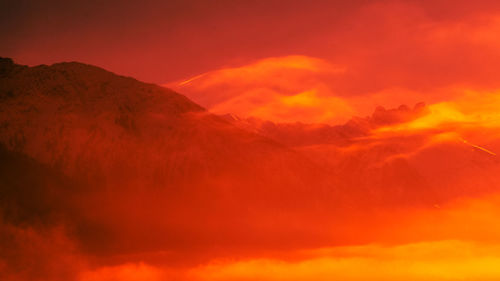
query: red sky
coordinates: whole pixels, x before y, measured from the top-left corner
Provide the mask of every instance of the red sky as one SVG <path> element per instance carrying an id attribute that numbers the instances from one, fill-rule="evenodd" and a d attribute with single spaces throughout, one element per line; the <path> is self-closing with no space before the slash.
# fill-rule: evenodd
<path id="1" fill-rule="evenodd" d="M 256 1 L 55 1 L 3 1 L 0 10 L 0 42 L 0 55 L 14 58 L 19 63 L 31 65 L 46 64 L 63 61 L 79 61 L 103 67 L 117 73 L 131 76 L 143 81 L 168 85 L 217 113 L 228 113 L 227 107 L 233 108 L 232 113 L 246 117 L 252 115 L 276 121 L 295 121 L 336 123 L 345 121 L 352 115 L 366 115 L 377 105 L 393 107 L 403 103 L 413 104 L 421 101 L 432 103 L 448 99 L 464 89 L 495 90 L 499 85 L 495 70 L 500 66 L 500 43 L 496 35 L 500 28 L 500 4 L 496 1 L 452 1 L 448 0 L 426 1 L 411 0 L 403 1 Z M 324 75 L 323 71 L 296 75 L 277 64 L 273 73 L 289 82 L 286 94 L 280 91 L 283 85 L 274 81 L 276 75 L 265 78 L 254 70 L 251 74 L 259 83 L 246 83 L 243 91 L 239 80 L 229 79 L 222 84 L 215 83 L 212 88 L 195 84 L 190 88 L 176 87 L 175 83 L 203 74 L 225 69 L 243 68 L 270 59 L 281 59 L 288 56 L 302 56 L 344 70 L 338 75 Z M 274 99 L 263 104 L 238 100 L 206 101 L 206 97 L 216 95 L 222 89 L 240 93 L 259 90 L 258 96 L 287 96 L 304 94 L 308 97 L 328 98 L 325 104 L 336 104 L 336 112 L 311 113 L 306 110 L 294 111 L 277 107 Z M 268 92 L 271 83 L 273 87 L 273 94 Z M 264 82 L 266 91 L 260 91 Z M 201 92 L 205 98 L 199 98 Z"/>
<path id="2" fill-rule="evenodd" d="M 483 63 L 498 64 L 499 52 L 489 44 L 471 42 L 474 32 L 463 32 L 489 27 L 500 7 L 497 1 L 454 1 L 448 0 L 426 1 L 295 1 L 217 1 L 184 0 L 180 1 L 26 1 L 19 1 L 1 1 L 0 18 L 0 54 L 30 65 L 72 60 L 93 64 L 149 82 L 162 83 L 191 77 L 201 73 L 229 66 L 239 66 L 259 59 L 289 55 L 302 55 L 321 58 L 335 64 L 347 65 L 357 70 L 351 79 L 366 82 L 364 88 L 383 87 L 387 84 L 399 84 L 415 87 L 425 87 L 465 78 L 472 82 L 492 82 L 492 70 Z M 434 38 L 426 38 L 421 35 L 438 31 Z M 437 71 L 442 77 L 436 82 Z M 372 72 L 367 82 L 366 72 Z M 462 52 L 477 48 L 475 52 Z"/>

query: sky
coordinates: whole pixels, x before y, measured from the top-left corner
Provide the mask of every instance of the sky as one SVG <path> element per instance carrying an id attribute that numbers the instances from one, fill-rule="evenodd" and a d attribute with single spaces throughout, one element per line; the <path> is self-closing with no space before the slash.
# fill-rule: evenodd
<path id="1" fill-rule="evenodd" d="M 396 107 L 403 103 L 411 105 L 420 102 L 439 102 L 461 93 L 464 89 L 489 90 L 498 88 L 496 70 L 500 62 L 500 49 L 496 34 L 500 29 L 500 5 L 495 1 L 428 1 L 418 0 L 396 1 L 250 1 L 203 1 L 197 0 L 175 1 L 1 1 L 0 15 L 0 55 L 13 58 L 17 63 L 30 65 L 47 64 L 65 61 L 78 61 L 99 66 L 116 73 L 173 88 L 216 113 L 231 113 L 246 117 L 257 117 L 278 122 L 343 123 L 353 115 L 367 115 L 377 106 Z M 233 76 L 221 82 L 217 74 L 245 70 L 244 79 Z M 333 110 L 312 111 L 306 107 L 316 103 L 335 105 Z M 290 65 L 289 59 L 302 58 L 300 63 L 313 64 L 316 69 Z M 291 105 L 281 98 L 296 96 Z M 251 67 L 268 62 L 265 70 Z M 194 78 L 190 83 L 178 84 L 201 75 L 203 81 Z M 216 96 L 223 91 L 229 96 L 221 98 Z M 256 102 L 255 94 L 262 100 Z"/>
<path id="2" fill-rule="evenodd" d="M 70 60 L 76 60 L 98 65 L 114 71 L 136 77 L 141 80 L 159 83 L 191 76 L 227 65 L 235 65 L 256 59 L 291 53 L 316 52 L 309 47 L 318 39 L 312 39 L 330 28 L 322 22 L 330 22 L 332 18 L 342 17 L 356 9 L 356 5 L 341 3 L 327 5 L 327 11 L 321 3 L 291 1 L 285 5 L 280 1 L 210 1 L 45 1 L 2 1 L 2 41 L 9 44 L 3 44 L 1 52 L 6 56 L 11 56 L 21 63 L 32 64 L 49 63 Z M 325 25 L 322 30 L 316 30 L 318 25 Z"/>

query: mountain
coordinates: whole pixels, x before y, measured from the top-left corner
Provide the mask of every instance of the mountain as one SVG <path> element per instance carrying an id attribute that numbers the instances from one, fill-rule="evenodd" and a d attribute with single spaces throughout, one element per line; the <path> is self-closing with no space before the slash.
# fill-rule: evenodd
<path id="1" fill-rule="evenodd" d="M 371 116 L 363 117 L 354 117 L 346 123 L 342 125 L 312 124 L 308 124 L 299 122 L 293 123 L 277 123 L 252 117 L 248 118 L 243 118 L 230 114 L 222 115 L 221 117 L 239 127 L 262 135 L 289 146 L 296 147 L 321 144 L 332 144 L 340 146 L 346 146 L 354 143 L 356 139 L 369 136 L 373 130 L 385 126 L 411 121 L 426 114 L 427 109 L 424 103 L 418 103 L 412 109 L 403 104 L 398 108 L 388 110 L 380 106 L 376 108 L 374 112 Z"/>
<path id="2" fill-rule="evenodd" d="M 0 59 L 0 146 L 9 155 L 2 164 L 5 173 L 11 174 L 9 167 L 16 167 L 17 175 L 35 173 L 31 181 L 19 182 L 20 187 L 13 186 L 13 179 L 2 178 L 0 185 L 5 190 L 22 190 L 1 202 L 5 213 L 11 213 L 32 205 L 33 198 L 19 195 L 30 193 L 32 182 L 47 183 L 47 194 L 37 189 L 38 206 L 9 221 L 18 225 L 21 218 L 40 217 L 39 209 L 47 209 L 55 212 L 74 233 L 84 250 L 96 254 L 113 254 L 162 249 L 191 249 L 208 245 L 243 244 L 249 245 L 281 239 L 284 234 L 312 235 L 303 225 L 313 224 L 309 217 L 318 211 L 317 198 L 335 198 L 334 189 L 327 185 L 327 174 L 306 157 L 295 151 L 265 137 L 243 130 L 208 112 L 185 97 L 163 87 L 120 76 L 96 67 L 75 62 L 29 67 L 15 64 L 11 59 Z M 50 182 L 37 170 L 49 170 L 55 175 L 49 179 L 61 178 L 67 180 Z M 264 235 L 267 229 L 273 229 L 273 235 Z M 291 235 L 289 243 L 298 238 Z M 53 198 L 53 194 L 65 194 Z"/>
<path id="3" fill-rule="evenodd" d="M 355 117 L 343 125 L 310 124 L 298 123 L 279 123 L 253 118 L 242 118 L 232 115 L 220 116 L 236 126 L 262 135 L 293 148 L 307 156 L 329 172 L 332 180 L 330 184 L 338 189 L 343 202 L 352 202 L 356 205 L 379 208 L 383 206 L 420 205 L 434 206 L 462 196 L 474 196 L 498 190 L 495 178 L 500 170 L 500 163 L 495 154 L 463 139 L 458 129 L 448 128 L 443 129 L 437 128 L 409 131 L 392 131 L 391 127 L 410 123 L 426 117 L 430 112 L 428 107 L 423 103 L 418 103 L 412 108 L 405 105 L 392 109 L 377 107 L 371 116 L 363 117 Z M 499 148 L 498 144 L 491 143 L 491 146 Z"/>

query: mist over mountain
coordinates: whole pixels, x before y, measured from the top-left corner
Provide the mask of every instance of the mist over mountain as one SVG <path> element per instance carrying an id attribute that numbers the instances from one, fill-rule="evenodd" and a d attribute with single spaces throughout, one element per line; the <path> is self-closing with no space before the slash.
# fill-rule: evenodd
<path id="1" fill-rule="evenodd" d="M 320 166 L 329 171 L 332 186 L 339 190 L 339 194 L 360 200 L 364 203 L 365 208 L 376 202 L 376 207 L 421 204 L 433 206 L 458 197 L 476 195 L 495 191 L 499 188 L 495 180 L 500 168 L 498 159 L 489 151 L 485 151 L 469 143 L 449 129 L 434 128 L 430 130 L 400 131 L 392 132 L 383 130 L 418 121 L 430 114 L 430 109 L 423 103 L 417 103 L 413 108 L 403 105 L 393 109 L 377 107 L 371 115 L 364 117 L 354 117 L 343 125 L 311 124 L 298 122 L 292 123 L 278 123 L 251 117 L 243 118 L 230 114 L 220 116 L 236 126 L 262 135 L 293 148 L 307 156 Z M 498 149 L 498 139 L 490 145 Z M 344 196 L 343 202 L 350 201 Z"/>
<path id="2" fill-rule="evenodd" d="M 500 166 L 493 153 L 456 138 L 434 139 L 441 132 L 427 131 L 409 132 L 385 129 L 418 120 L 430 112 L 424 104 L 393 109 L 377 108 L 371 116 L 353 118 L 344 125 L 333 126 L 320 124 L 278 123 L 256 119 L 241 119 L 232 115 L 216 116 L 182 95 L 165 88 L 117 75 L 97 67 L 75 62 L 30 67 L 16 64 L 11 59 L 1 58 L 0 63 L 0 223 L 0 264 L 0 276 L 12 280 L 75 280 L 77 273 L 95 265 L 143 261 L 190 265 L 229 253 L 244 256 L 253 253 L 371 241 L 376 238 L 362 231 L 353 236 L 351 227 L 366 227 L 362 218 L 376 210 L 395 210 L 407 206 L 432 207 L 462 196 L 474 196 L 496 191 L 495 178 Z M 50 264 L 34 256 L 34 252 L 52 256 Z M 71 260 L 63 273 L 55 264 Z M 29 269 L 22 267 L 25 263 L 33 264 Z"/>
<path id="3" fill-rule="evenodd" d="M 382 107 L 378 106 L 371 116 L 361 117 L 354 117 L 346 123 L 342 125 L 334 125 L 294 122 L 296 123 L 278 123 L 253 117 L 243 118 L 230 114 L 222 115 L 221 117 L 241 128 L 252 131 L 270 138 L 289 146 L 303 146 L 319 144 L 334 144 L 339 146 L 343 146 L 351 144 L 360 138 L 369 136 L 373 130 L 385 126 L 411 121 L 420 117 L 426 113 L 425 103 L 418 103 L 412 108 L 402 104 L 399 108 L 388 110 Z"/>

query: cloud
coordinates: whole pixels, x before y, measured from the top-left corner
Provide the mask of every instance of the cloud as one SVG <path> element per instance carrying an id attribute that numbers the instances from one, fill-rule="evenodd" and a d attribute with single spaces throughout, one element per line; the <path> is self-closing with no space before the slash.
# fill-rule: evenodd
<path id="1" fill-rule="evenodd" d="M 287 56 L 266 58 L 250 64 L 239 67 L 221 69 L 203 74 L 184 81 L 172 83 L 167 85 L 186 95 L 215 113 L 220 114 L 234 113 L 243 117 L 254 117 L 281 122 L 305 121 L 310 122 L 329 122 L 343 120 L 354 113 L 349 104 L 343 99 L 334 95 L 325 81 L 344 72 L 344 68 L 330 64 L 323 60 L 316 58 L 304 56 Z"/>
<path id="2" fill-rule="evenodd" d="M 138 263 L 129 263 L 112 266 L 105 266 L 94 269 L 81 272 L 78 281 L 163 281 L 172 278 L 172 276 L 168 276 L 166 270 L 140 262 Z"/>
<path id="3" fill-rule="evenodd" d="M 147 254 L 139 255 L 125 262 L 122 257 L 114 257 L 106 261 L 97 259 L 93 260 L 78 251 L 62 229 L 57 227 L 50 230 L 2 226 L 1 230 L 5 231 L 7 227 L 10 237 L 15 237 L 15 249 L 10 243 L 9 254 L 2 250 L 2 255 L 17 256 L 18 263 L 14 264 L 12 260 L 0 259 L 0 276 L 7 281 L 35 280 L 116 281 L 157 281 L 170 280 L 193 281 L 260 280 L 294 280 L 298 281 L 313 280 L 409 280 L 413 281 L 434 280 L 495 280 L 500 278 L 500 250 L 499 229 L 496 223 L 499 213 L 500 195 L 490 195 L 476 199 L 465 199 L 428 209 L 408 209 L 382 214 L 373 213 L 371 217 L 375 224 L 363 228 L 370 227 L 370 235 L 378 241 L 367 244 L 289 249 L 279 252 L 272 252 L 242 257 L 231 255 L 224 258 L 214 257 L 211 261 L 180 266 L 169 263 L 141 261 Z M 349 227 L 358 233 L 357 227 Z"/>
<path id="4" fill-rule="evenodd" d="M 79 250 L 74 240 L 69 237 L 66 230 L 63 226 L 46 227 L 22 226 L 13 225 L 0 220 L 0 280 L 15 281 L 31 280 L 35 281 L 62 280 L 75 280 L 78 273 L 86 267 L 87 261 Z"/>
<path id="5" fill-rule="evenodd" d="M 500 270 L 496 265 L 500 262 L 499 245 L 486 245 L 460 241 L 437 241 L 391 246 L 372 245 L 324 249 L 322 254 L 312 258 L 296 262 L 268 259 L 260 259 L 214 264 L 199 268 L 195 273 L 199 280 L 352 280 L 469 280 L 491 280 L 500 277 Z"/>
<path id="6" fill-rule="evenodd" d="M 397 213 L 392 212 L 379 216 L 375 215 L 371 218 L 380 224 L 371 230 L 372 236 L 378 238 L 378 243 L 362 245 L 300 250 L 288 254 L 286 259 L 265 257 L 239 260 L 217 260 L 192 270 L 191 274 L 197 280 L 336 280 L 492 280 L 500 279 L 500 269 L 497 265 L 500 261 L 500 249 L 499 230 L 495 222 L 500 212 L 498 205 L 499 195 L 489 195 L 481 198 L 459 200 L 448 204 L 428 209 L 407 209 Z"/>
<path id="7" fill-rule="evenodd" d="M 371 3 L 359 4 L 349 17 L 343 18 L 340 25 L 319 25 L 312 44 L 291 54 L 301 54 L 289 56 L 290 52 L 278 52 L 251 63 L 210 71 L 186 80 L 168 85 L 218 114 L 232 113 L 244 117 L 263 113 L 261 117 L 276 121 L 286 121 L 282 116 L 289 116 L 291 121 L 341 123 L 353 115 L 367 116 L 376 106 L 396 107 L 402 104 L 414 104 L 420 102 L 432 104 L 454 100 L 460 93 L 455 92 L 456 88 L 469 89 L 480 92 L 497 90 L 500 85 L 495 73 L 500 64 L 498 46 L 500 42 L 496 37 L 500 28 L 498 5 L 491 3 L 484 3 L 479 6 L 462 3 L 449 7 L 442 2 L 430 4 L 417 1 L 379 1 Z M 285 105 L 277 106 L 276 102 L 280 97 L 296 95 L 315 90 L 318 99 L 335 98 L 324 102 L 334 106 L 332 110 L 328 111 L 329 106 L 317 106 L 317 114 L 303 114 L 303 106 L 290 107 Z M 279 113 L 270 113 L 274 107 Z M 446 6 L 446 14 L 441 10 Z"/>
<path id="8" fill-rule="evenodd" d="M 500 115 L 497 110 L 500 105 L 500 94 L 499 90 L 491 91 L 479 91 L 467 89 L 455 90 L 462 94 L 448 101 L 435 103 L 428 106 L 427 114 L 409 122 L 394 125 L 378 129 L 379 132 L 398 132 L 437 129 L 437 130 L 458 132 L 475 131 L 479 129 L 493 130 L 500 128 Z M 495 138 L 499 134 L 494 134 Z"/>
<path id="9" fill-rule="evenodd" d="M 299 93 L 287 96 L 275 92 L 263 90 L 254 91 L 250 91 L 242 95 L 215 106 L 210 111 L 221 114 L 235 112 L 240 116 L 249 117 L 255 117 L 267 120 L 272 120 L 278 122 L 296 122 L 305 121 L 322 123 L 345 118 L 347 116 L 351 116 L 354 112 L 350 106 L 343 99 L 336 97 L 320 96 L 318 89 L 310 89 Z M 267 96 L 264 101 L 262 98 L 263 94 Z"/>

